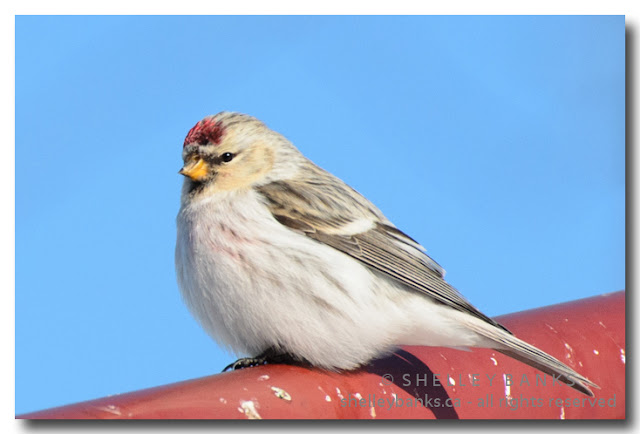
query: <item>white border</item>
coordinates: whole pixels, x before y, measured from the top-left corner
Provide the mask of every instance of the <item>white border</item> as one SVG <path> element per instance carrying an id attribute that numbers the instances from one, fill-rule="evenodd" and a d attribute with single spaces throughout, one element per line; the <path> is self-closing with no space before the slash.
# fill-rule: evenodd
<path id="1" fill-rule="evenodd" d="M 82 14 L 142 14 L 146 15 L 239 14 L 352 14 L 383 15 L 387 14 L 480 15 L 551 15 L 555 14 L 614 15 L 626 15 L 626 27 L 634 34 L 632 58 L 637 58 L 638 31 L 637 25 L 640 5 L 639 1 L 553 1 L 539 0 L 535 2 L 486 0 L 480 1 L 419 2 L 415 0 L 370 1 L 327 0 L 316 2 L 273 0 L 265 1 L 249 0 L 229 2 L 184 0 L 164 3 L 156 1 L 113 0 L 108 3 L 66 0 L 17 2 L 9 0 L 2 7 L 1 23 L 2 41 L 1 59 L 13 59 L 4 64 L 0 99 L 3 103 L 0 128 L 3 134 L 0 173 L 1 202 L 4 206 L 0 215 L 2 229 L 0 233 L 2 294 L 2 348 L 10 349 L 11 355 L 6 354 L 2 359 L 1 406 L 3 413 L 0 423 L 0 431 L 5 432 L 25 432 L 31 427 L 25 423 L 14 420 L 15 354 L 15 323 L 14 319 L 15 287 L 15 196 L 15 139 L 15 15 Z M 629 269 L 638 269 L 638 261 L 634 254 L 630 256 Z M 114 432 L 126 432 L 134 428 L 120 425 L 112 427 Z M 627 94 L 637 105 L 638 99 L 637 83 L 635 83 L 633 95 Z M 638 125 L 638 112 L 628 117 L 628 122 Z M 637 168 L 640 152 L 636 151 L 631 167 Z M 636 236 L 628 241 L 631 251 L 638 241 Z M 638 187 L 637 183 L 627 186 L 631 192 L 637 193 Z M 627 409 L 627 415 L 636 414 L 635 409 Z M 628 306 L 629 312 L 633 312 L 636 306 Z M 430 423 L 429 431 L 437 427 Z M 212 429 L 201 425 L 203 431 Z"/>

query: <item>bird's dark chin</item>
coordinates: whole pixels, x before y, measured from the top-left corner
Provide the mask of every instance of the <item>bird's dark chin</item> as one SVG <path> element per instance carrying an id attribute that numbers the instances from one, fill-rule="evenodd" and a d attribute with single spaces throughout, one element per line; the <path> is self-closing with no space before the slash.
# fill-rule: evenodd
<path id="1" fill-rule="evenodd" d="M 186 180 L 186 188 L 189 196 L 192 197 L 196 196 L 202 192 L 208 187 L 212 186 L 215 182 L 217 176 L 217 172 L 210 172 L 206 177 L 199 180 L 195 180 L 187 177 Z"/>
<path id="2" fill-rule="evenodd" d="M 192 197 L 197 195 L 203 191 L 207 184 L 207 182 L 205 181 L 197 181 L 189 180 L 188 182 L 187 189 L 189 196 Z"/>

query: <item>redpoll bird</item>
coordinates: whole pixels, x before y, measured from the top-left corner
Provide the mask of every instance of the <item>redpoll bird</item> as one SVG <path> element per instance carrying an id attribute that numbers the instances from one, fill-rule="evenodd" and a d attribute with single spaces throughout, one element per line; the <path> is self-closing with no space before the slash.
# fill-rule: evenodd
<path id="1" fill-rule="evenodd" d="M 179 172 L 185 176 L 177 222 L 176 266 L 178 282 L 185 302 L 206 331 L 219 343 L 239 353 L 251 355 L 256 358 L 239 360 L 235 367 L 285 357 L 330 370 L 353 370 L 403 345 L 492 348 L 558 378 L 584 394 L 593 395 L 588 386 L 598 386 L 548 354 L 519 339 L 501 325 L 479 311 L 444 280 L 444 270 L 426 254 L 422 246 L 394 226 L 379 209 L 344 182 L 307 160 L 287 139 L 249 115 L 223 112 L 203 119 L 188 132 L 183 149 L 184 166 Z"/>

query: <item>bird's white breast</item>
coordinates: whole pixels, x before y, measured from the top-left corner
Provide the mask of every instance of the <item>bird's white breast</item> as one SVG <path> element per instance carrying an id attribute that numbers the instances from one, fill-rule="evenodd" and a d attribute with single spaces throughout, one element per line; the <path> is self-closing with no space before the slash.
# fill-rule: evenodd
<path id="1" fill-rule="evenodd" d="M 351 369 L 402 343 L 405 336 L 411 336 L 417 324 L 415 316 L 434 322 L 433 302 L 401 287 L 394 281 L 375 273 L 345 254 L 283 226 L 273 218 L 268 209 L 253 190 L 217 194 L 183 205 L 179 213 L 176 253 L 176 266 L 178 282 L 187 305 L 206 331 L 220 343 L 239 353 L 255 356 L 270 347 L 275 347 L 304 358 L 315 365 L 330 368 Z"/>

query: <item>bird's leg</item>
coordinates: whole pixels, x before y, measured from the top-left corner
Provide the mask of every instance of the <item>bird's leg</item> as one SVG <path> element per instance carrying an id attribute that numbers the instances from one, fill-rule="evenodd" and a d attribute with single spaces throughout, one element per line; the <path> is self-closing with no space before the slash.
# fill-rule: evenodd
<path id="1" fill-rule="evenodd" d="M 253 357 L 241 358 L 225 367 L 222 372 L 225 372 L 229 370 L 235 370 L 267 364 L 298 364 L 301 362 L 287 353 L 277 352 L 273 348 L 269 348 L 257 356 Z"/>

